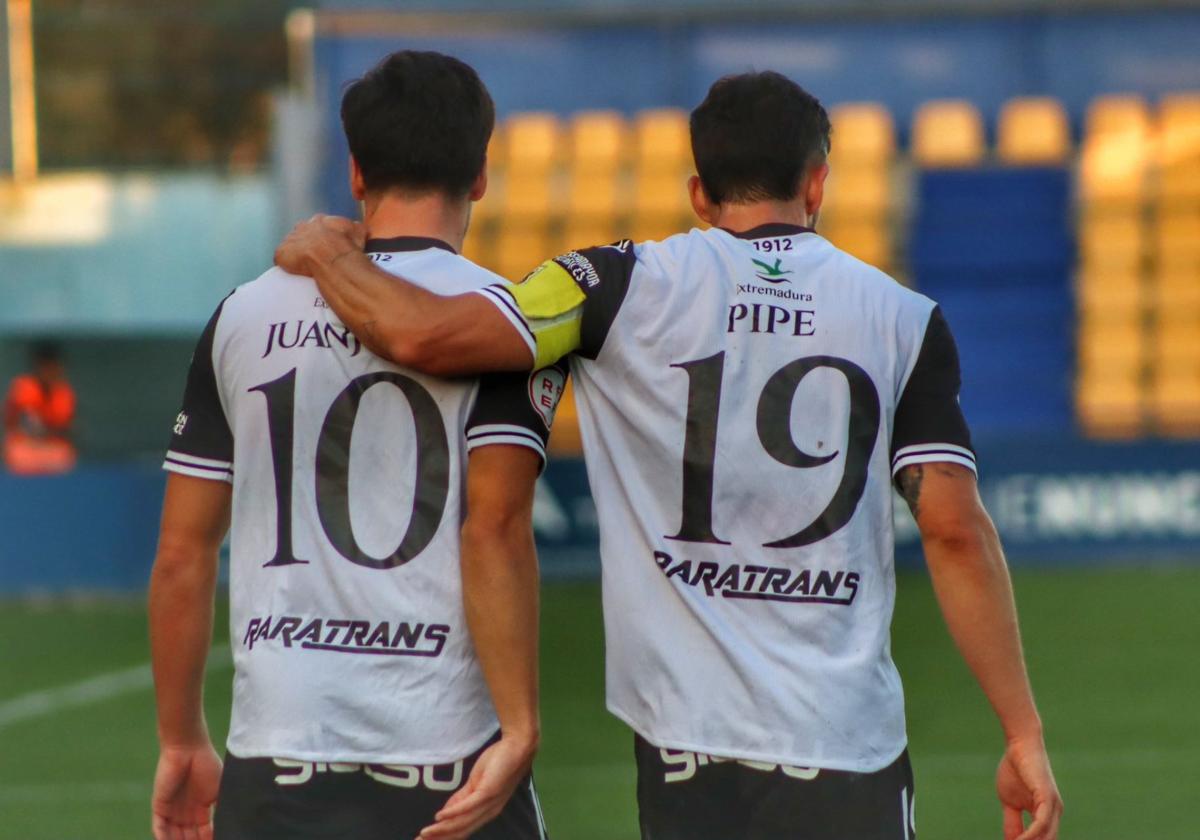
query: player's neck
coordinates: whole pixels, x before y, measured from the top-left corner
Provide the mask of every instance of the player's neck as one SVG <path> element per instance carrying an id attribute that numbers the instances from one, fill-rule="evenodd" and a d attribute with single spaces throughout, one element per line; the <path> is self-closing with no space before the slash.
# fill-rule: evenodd
<path id="1" fill-rule="evenodd" d="M 395 192 L 389 192 L 380 195 L 368 196 L 364 202 L 363 220 L 369 238 L 383 239 L 408 236 L 438 239 L 452 246 L 456 251 L 461 252 L 469 217 L 469 201 L 465 198 L 456 201 L 441 194 L 431 193 L 414 196 Z"/>
<path id="2" fill-rule="evenodd" d="M 746 232 L 766 224 L 787 224 L 802 227 L 811 227 L 812 218 L 808 212 L 803 200 L 786 202 L 769 201 L 744 203 L 725 203 L 718 206 L 713 225 L 736 233 Z"/>

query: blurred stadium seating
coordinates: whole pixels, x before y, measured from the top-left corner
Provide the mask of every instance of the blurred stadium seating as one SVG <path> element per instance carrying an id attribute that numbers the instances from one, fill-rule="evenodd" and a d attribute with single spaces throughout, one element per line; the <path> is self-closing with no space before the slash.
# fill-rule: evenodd
<path id="1" fill-rule="evenodd" d="M 830 109 L 835 139 L 820 232 L 846 250 L 915 284 L 950 308 L 968 366 L 985 376 L 994 401 L 982 401 L 970 414 L 985 427 L 1051 429 L 1071 422 L 1056 408 L 1073 384 L 1075 413 L 1084 433 L 1103 438 L 1200 435 L 1200 94 L 1173 94 L 1155 107 L 1140 97 L 1102 95 L 1090 106 L 1078 146 L 1073 142 L 1064 104 L 1050 97 L 1013 98 L 999 111 L 994 152 L 985 141 L 985 117 L 969 101 L 935 100 L 917 108 L 910 149 L 899 148 L 893 115 L 881 102 L 846 103 Z M 584 111 L 563 119 L 547 113 L 513 114 L 499 127 L 491 161 L 491 193 L 480 205 L 466 253 L 515 281 L 552 253 L 614 240 L 660 238 L 696 225 L 685 192 L 692 169 L 684 111 L 655 108 L 626 117 L 616 111 Z M 555 432 L 557 452 L 575 453 L 579 438 L 567 406 Z M 1023 311 L 1020 327 L 997 334 L 987 328 L 1005 308 Z M 1026 414 L 1014 417 L 1009 394 L 1021 384 Z M 1037 368 L 1041 391 L 1031 400 L 1029 367 Z M 1075 373 L 1065 336 L 1077 333 Z M 1008 375 L 988 360 L 1005 359 Z"/>

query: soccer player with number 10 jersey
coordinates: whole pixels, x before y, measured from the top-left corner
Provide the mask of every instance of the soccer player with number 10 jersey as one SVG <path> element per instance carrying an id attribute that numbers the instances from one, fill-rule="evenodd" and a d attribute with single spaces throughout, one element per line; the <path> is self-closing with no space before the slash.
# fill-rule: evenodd
<path id="1" fill-rule="evenodd" d="M 538 741 L 537 672 L 537 572 L 531 524 L 534 485 L 565 372 L 552 364 L 540 370 L 447 380 L 396 365 L 372 353 L 336 317 L 312 281 L 274 268 L 226 297 L 205 328 L 193 358 L 165 467 L 170 472 L 150 596 L 150 623 L 161 750 L 152 803 L 155 840 L 304 838 L 546 840 L 530 769 Z M 437 53 L 403 52 L 391 56 L 345 91 L 341 112 L 351 153 L 351 189 L 364 206 L 367 238 L 359 253 L 388 276 L 398 272 L 438 294 L 472 293 L 502 281 L 459 255 L 472 203 L 486 191 L 485 151 L 495 121 L 492 100 L 472 68 Z M 224 768 L 210 743 L 200 702 L 204 663 L 211 636 L 218 553 L 232 513 L 229 614 L 234 665 L 233 710 Z"/>

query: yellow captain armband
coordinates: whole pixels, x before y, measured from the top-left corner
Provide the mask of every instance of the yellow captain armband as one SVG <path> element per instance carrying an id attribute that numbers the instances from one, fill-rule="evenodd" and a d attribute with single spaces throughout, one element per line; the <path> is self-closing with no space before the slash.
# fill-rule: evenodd
<path id="1" fill-rule="evenodd" d="M 535 336 L 537 349 L 535 369 L 547 366 L 580 347 L 583 307 L 586 297 L 570 273 L 555 261 L 547 261 L 537 268 L 520 283 L 505 288 L 513 297 Z"/>

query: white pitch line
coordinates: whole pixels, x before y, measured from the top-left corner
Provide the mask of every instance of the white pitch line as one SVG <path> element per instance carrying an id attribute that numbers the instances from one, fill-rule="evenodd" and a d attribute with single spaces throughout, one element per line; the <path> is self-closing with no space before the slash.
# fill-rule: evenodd
<path id="1" fill-rule="evenodd" d="M 90 705 L 124 695 L 153 687 L 153 678 L 150 663 L 145 663 L 138 666 L 102 674 L 60 687 L 27 693 L 0 703 L 0 728 L 27 721 L 69 709 Z M 208 662 L 208 670 L 228 667 L 233 660 L 227 644 L 212 649 Z"/>

